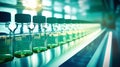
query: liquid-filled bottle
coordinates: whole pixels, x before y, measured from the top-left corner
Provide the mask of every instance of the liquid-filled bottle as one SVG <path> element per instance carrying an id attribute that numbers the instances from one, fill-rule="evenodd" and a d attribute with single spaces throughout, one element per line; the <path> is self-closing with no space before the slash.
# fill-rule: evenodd
<path id="1" fill-rule="evenodd" d="M 11 19 L 11 14 L 7 12 L 4 12 L 0 11 L 0 64 L 6 62 L 13 60 L 14 56 L 13 55 L 13 46 L 12 42 L 13 38 L 10 31 L 9 31 L 8 27 L 10 23 Z"/>

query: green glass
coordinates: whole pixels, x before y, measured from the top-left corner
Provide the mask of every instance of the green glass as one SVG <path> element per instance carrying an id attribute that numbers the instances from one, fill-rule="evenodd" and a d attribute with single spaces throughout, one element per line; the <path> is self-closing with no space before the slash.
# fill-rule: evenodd
<path id="1" fill-rule="evenodd" d="M 12 41 L 12 37 L 4 36 L 0 36 L 0 63 L 9 62 L 7 61 L 12 61 L 14 57 L 13 56 L 13 50 Z"/>
<path id="2" fill-rule="evenodd" d="M 20 58 L 32 55 L 33 54 L 32 49 L 32 40 L 30 39 L 32 39 L 30 35 L 24 35 L 26 34 L 22 35 L 24 34 L 20 35 L 19 35 L 15 37 L 15 41 L 14 45 L 15 43 L 14 50 L 14 56 L 18 58 Z"/>
<path id="3" fill-rule="evenodd" d="M 76 34 L 74 32 L 72 35 L 72 40 L 75 40 L 76 38 Z"/>
<path id="4" fill-rule="evenodd" d="M 68 42 L 72 41 L 72 34 L 68 32 L 66 35 L 66 42 Z"/>
<path id="5" fill-rule="evenodd" d="M 54 48 L 58 46 L 58 33 L 52 32 L 48 35 L 47 42 L 47 48 L 49 49 Z"/>
<path id="6" fill-rule="evenodd" d="M 14 55 L 8 54 L 0 54 L 0 63 L 9 62 L 7 61 L 12 61 L 14 57 L 12 56 Z"/>
<path id="7" fill-rule="evenodd" d="M 33 52 L 38 53 L 42 52 L 47 50 L 47 47 L 34 47 L 33 50 Z"/>
<path id="8" fill-rule="evenodd" d="M 60 32 L 58 38 L 58 44 L 61 45 L 65 44 L 66 42 L 65 33 L 64 32 Z"/>
<path id="9" fill-rule="evenodd" d="M 32 43 L 33 47 L 33 52 L 37 53 L 42 52 L 47 50 L 47 48 L 45 44 L 46 40 L 46 37 L 44 33 L 40 33 L 42 34 L 39 33 L 38 34 L 34 34 Z"/>
<path id="10" fill-rule="evenodd" d="M 18 50 L 20 51 L 15 51 L 14 56 L 18 58 L 24 57 L 32 55 L 32 51 L 28 50 Z"/>
<path id="11" fill-rule="evenodd" d="M 73 31 L 72 38 L 74 40 L 78 39 L 80 36 L 78 32 L 79 31 Z"/>

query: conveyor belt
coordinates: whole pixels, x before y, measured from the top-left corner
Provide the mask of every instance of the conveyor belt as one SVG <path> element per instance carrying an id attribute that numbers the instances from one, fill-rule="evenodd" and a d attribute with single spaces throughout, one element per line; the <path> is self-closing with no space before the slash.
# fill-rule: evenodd
<path id="1" fill-rule="evenodd" d="M 82 50 L 80 51 L 68 60 L 59 67 L 70 67 L 68 66 L 73 67 L 86 67 L 88 63 L 92 57 L 95 52 L 101 41 L 104 36 L 105 33 L 102 34 L 96 39 Z"/>
<path id="2" fill-rule="evenodd" d="M 92 47 L 94 44 L 99 42 L 99 40 L 93 43 L 90 43 L 97 39 L 96 38 L 98 38 L 105 31 L 105 29 L 103 30 L 96 31 L 93 33 L 87 36 L 85 38 L 82 38 L 79 40 L 81 42 L 76 47 L 72 47 L 72 49 L 69 50 L 67 50 L 67 52 L 64 53 L 65 53 L 60 56 L 52 60 L 52 61 L 50 61 L 47 65 L 45 65 L 45 67 L 57 67 L 59 66 L 68 60 L 67 60 L 70 59 L 71 57 L 78 53 L 81 52 L 82 55 L 81 56 L 84 58 L 85 56 L 82 56 L 83 54 L 88 55 L 88 54 L 91 54 L 91 56 L 90 57 L 92 56 L 91 51 L 89 51 L 87 53 L 86 52 L 89 49 L 89 47 Z M 96 45 L 95 47 L 97 47 L 99 44 Z M 89 45 L 89 47 L 85 47 Z M 83 49 L 86 48 L 85 51 Z M 93 50 L 94 52 L 96 49 Z M 87 60 L 87 63 L 88 63 L 88 60 Z M 90 44 L 92 45 L 90 46 Z M 89 57 L 88 57 L 90 59 Z M 85 42 L 86 41 L 86 42 Z M 92 50 L 92 49 L 91 49 Z M 85 52 L 85 53 L 84 53 Z M 86 57 L 87 58 L 87 57 Z M 82 61 L 82 60 L 81 61 Z M 84 61 L 84 60 L 83 61 Z"/>

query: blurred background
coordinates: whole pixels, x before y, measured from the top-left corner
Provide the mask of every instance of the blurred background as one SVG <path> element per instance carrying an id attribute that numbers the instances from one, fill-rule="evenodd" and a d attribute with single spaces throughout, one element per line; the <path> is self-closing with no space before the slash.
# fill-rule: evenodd
<path id="1" fill-rule="evenodd" d="M 113 67 L 120 66 L 120 35 L 119 36 L 120 28 L 120 0 L 0 0 L 0 67 L 32 67 L 68 67 L 66 66 L 75 67 Z"/>

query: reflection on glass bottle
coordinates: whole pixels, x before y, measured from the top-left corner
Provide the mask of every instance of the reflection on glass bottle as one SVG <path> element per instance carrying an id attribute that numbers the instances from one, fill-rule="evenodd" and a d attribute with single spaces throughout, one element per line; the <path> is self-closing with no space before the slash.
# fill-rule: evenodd
<path id="1" fill-rule="evenodd" d="M 47 40 L 45 39 L 47 39 L 46 34 L 46 28 L 47 30 L 45 20 L 46 20 L 45 16 L 34 16 L 33 18 L 33 22 L 36 24 L 38 24 L 38 33 L 34 33 L 32 44 L 33 46 L 33 52 L 37 53 L 42 52 L 47 50 L 46 43 Z"/>
<path id="2" fill-rule="evenodd" d="M 10 61 L 14 58 L 13 55 L 13 48 L 11 43 L 12 41 L 12 37 L 4 36 L 0 36 L 0 63 L 1 63 L 5 62 Z"/>
<path id="3" fill-rule="evenodd" d="M 33 52 L 37 53 L 42 52 L 47 50 L 46 45 L 45 47 L 45 42 L 46 38 L 44 34 L 45 33 L 40 33 L 42 34 L 34 34 L 33 45 Z"/>
<path id="4" fill-rule="evenodd" d="M 31 40 L 31 36 L 27 34 L 26 35 L 24 34 L 25 35 L 20 35 L 15 37 L 15 41 L 14 52 L 14 56 L 19 58 L 24 57 L 31 55 L 32 55 L 32 50 L 31 52 L 32 48 L 32 47 L 31 43 L 32 45 Z"/>
<path id="5" fill-rule="evenodd" d="M 48 49 L 53 48 L 58 46 L 58 41 L 57 37 L 58 39 L 58 34 L 53 32 L 51 32 L 48 37 L 47 40 L 47 47 L 50 48 Z"/>
<path id="6" fill-rule="evenodd" d="M 71 31 L 67 31 L 66 36 L 66 41 L 68 42 L 72 41 L 72 32 Z"/>
<path id="7" fill-rule="evenodd" d="M 10 29 L 8 27 L 10 23 L 11 19 L 11 14 L 7 12 L 4 12 L 0 11 L 0 30 L 1 28 L 0 33 L 0 63 L 2 63 L 13 60 L 14 56 L 13 58 L 13 46 L 12 41 L 13 37 L 11 35 L 12 32 L 11 31 L 9 32 Z M 5 33 L 11 33 L 9 35 Z"/>
<path id="8" fill-rule="evenodd" d="M 18 58 L 29 56 L 33 54 L 32 49 L 32 39 L 31 30 L 33 30 L 34 28 L 32 24 L 31 26 L 29 22 L 31 22 L 31 16 L 28 14 L 16 14 L 15 17 L 15 22 L 17 22 L 17 24 L 21 24 L 22 26 L 21 25 L 21 30 L 22 30 L 24 34 L 22 34 L 16 35 L 14 43 L 15 44 L 14 47 L 14 56 Z M 25 28 L 23 28 L 26 23 L 28 29 L 30 29 L 30 33 L 29 31 L 30 34 L 25 34 L 23 30 Z M 31 28 L 32 26 L 32 29 Z"/>
<path id="9" fill-rule="evenodd" d="M 65 23 L 65 19 L 60 18 L 56 20 L 58 20 L 59 27 L 59 31 L 58 36 L 59 34 L 58 39 L 58 44 L 61 45 L 65 44 L 66 43 L 66 39 L 65 36 L 66 38 L 65 26 L 66 26 Z"/>
<path id="10" fill-rule="evenodd" d="M 66 36 L 65 32 L 59 32 L 58 41 L 60 46 L 61 45 L 62 45 L 66 43 L 66 41 L 65 36 Z"/>
<path id="11" fill-rule="evenodd" d="M 71 28 L 72 30 L 71 21 L 70 19 L 66 19 L 65 24 L 66 22 L 65 32 L 66 30 L 66 42 L 68 42 L 72 41 L 72 32 Z"/>
<path id="12" fill-rule="evenodd" d="M 47 18 L 47 22 L 50 27 L 51 31 L 50 29 L 50 34 L 48 31 L 49 35 L 48 33 L 47 43 L 47 47 L 48 49 L 53 48 L 58 46 L 58 36 L 57 23 L 57 19 L 55 18 Z"/>

